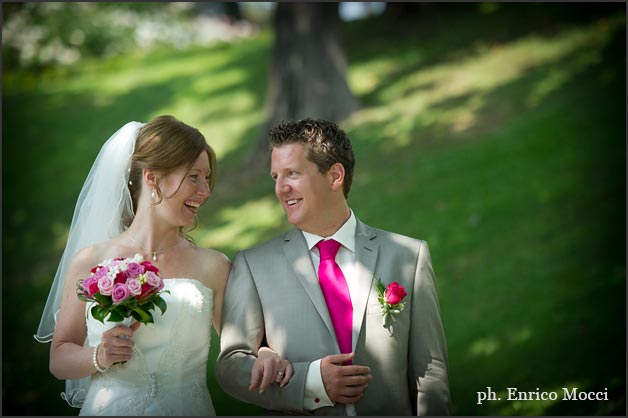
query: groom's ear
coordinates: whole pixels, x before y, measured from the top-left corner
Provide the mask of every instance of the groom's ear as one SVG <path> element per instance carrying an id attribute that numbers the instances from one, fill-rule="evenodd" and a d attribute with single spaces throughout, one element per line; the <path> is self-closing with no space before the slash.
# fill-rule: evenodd
<path id="1" fill-rule="evenodd" d="M 330 168 L 328 172 L 331 182 L 332 190 L 337 191 L 338 189 L 342 190 L 345 177 L 345 171 L 344 166 L 340 163 L 334 163 Z"/>

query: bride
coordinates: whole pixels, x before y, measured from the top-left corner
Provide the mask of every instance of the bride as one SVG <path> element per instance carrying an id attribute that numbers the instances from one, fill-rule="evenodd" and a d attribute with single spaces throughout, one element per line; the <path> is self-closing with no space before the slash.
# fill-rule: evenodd
<path id="1" fill-rule="evenodd" d="M 216 415 L 206 383 L 206 372 L 212 323 L 219 334 L 224 289 L 230 268 L 229 259 L 221 252 L 197 247 L 185 232 L 195 225 L 198 208 L 211 196 L 216 174 L 216 156 L 200 132 L 170 116 L 160 116 L 147 123 L 130 122 L 117 131 L 103 146 L 89 174 L 78 199 L 66 247 L 51 289 L 36 337 L 41 342 L 51 341 L 50 370 L 55 377 L 66 380 L 66 391 L 61 395 L 70 405 L 81 408 L 80 415 Z M 88 277 L 91 268 L 106 259 L 118 257 L 133 257 L 138 253 L 158 267 L 165 284 L 163 296 L 167 304 L 166 313 L 153 312 L 154 324 L 144 325 L 138 322 L 128 326 L 106 321 L 102 324 L 91 316 L 89 303 L 79 300 L 76 293 L 77 282 Z"/>

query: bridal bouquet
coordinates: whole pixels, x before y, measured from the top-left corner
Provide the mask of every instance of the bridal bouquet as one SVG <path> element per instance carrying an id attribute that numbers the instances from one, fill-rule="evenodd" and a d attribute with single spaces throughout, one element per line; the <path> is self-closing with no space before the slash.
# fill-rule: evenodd
<path id="1" fill-rule="evenodd" d="M 158 274 L 160 270 L 149 261 L 144 261 L 140 254 L 136 254 L 134 258 L 115 258 L 106 260 L 91 269 L 91 275 L 84 279 L 79 280 L 77 287 L 77 295 L 80 300 L 95 303 L 90 312 L 94 318 L 104 323 L 105 318 L 111 322 L 121 322 L 130 317 L 144 324 L 154 323 L 152 311 L 158 306 L 162 314 L 166 312 L 167 305 L 161 294 L 169 291 L 163 291 L 164 283 L 162 278 Z"/>

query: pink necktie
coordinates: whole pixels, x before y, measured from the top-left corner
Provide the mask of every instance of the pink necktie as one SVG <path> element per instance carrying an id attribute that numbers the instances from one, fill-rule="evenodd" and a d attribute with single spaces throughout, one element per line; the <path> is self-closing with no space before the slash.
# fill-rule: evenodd
<path id="1" fill-rule="evenodd" d="M 316 244 L 320 253 L 320 262 L 318 270 L 319 282 L 326 301 L 341 353 L 350 353 L 352 350 L 352 305 L 348 287 L 346 280 L 340 268 L 335 260 L 336 255 L 341 245 L 340 243 L 334 240 L 322 240 Z"/>

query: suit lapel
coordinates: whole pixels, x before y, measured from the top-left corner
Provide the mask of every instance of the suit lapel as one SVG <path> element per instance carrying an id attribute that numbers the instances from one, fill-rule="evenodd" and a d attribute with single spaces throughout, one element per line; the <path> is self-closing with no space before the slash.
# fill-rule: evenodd
<path id="1" fill-rule="evenodd" d="M 311 260 L 305 239 L 298 229 L 294 228 L 285 234 L 283 248 L 286 256 L 294 271 L 296 276 L 308 295 L 328 330 L 334 342 L 337 345 L 335 334 L 325 299 L 320 288 L 316 271 Z"/>
<path id="2" fill-rule="evenodd" d="M 374 278 L 374 273 L 379 249 L 379 245 L 376 239 L 376 234 L 374 230 L 358 220 L 357 219 L 356 232 L 356 271 L 358 284 L 355 297 L 353 298 L 354 320 L 358 322 L 353 327 L 361 330 L 365 314 L 368 299 L 371 291 Z"/>

